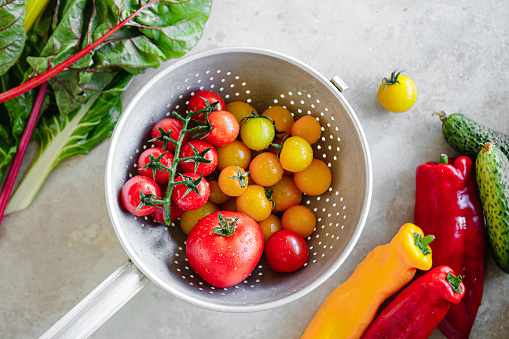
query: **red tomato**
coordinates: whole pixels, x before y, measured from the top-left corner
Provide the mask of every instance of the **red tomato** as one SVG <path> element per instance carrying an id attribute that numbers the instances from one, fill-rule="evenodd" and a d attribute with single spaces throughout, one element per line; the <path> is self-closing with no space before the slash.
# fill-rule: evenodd
<path id="1" fill-rule="evenodd" d="M 192 140 L 182 145 L 180 153 L 180 158 L 190 157 L 204 151 L 209 148 L 211 149 L 206 153 L 205 152 L 204 158 L 211 161 L 208 163 L 199 163 L 198 167 L 196 167 L 196 162 L 192 161 L 180 162 L 179 165 L 184 172 L 193 173 L 203 174 L 203 176 L 207 176 L 211 174 L 216 169 L 218 162 L 218 155 L 217 151 L 214 146 L 202 140 Z"/>
<path id="2" fill-rule="evenodd" d="M 170 203 L 170 217 L 172 221 L 175 221 L 179 219 L 182 215 L 184 211 L 184 210 L 180 209 L 172 200 Z M 163 208 L 162 207 L 158 207 L 151 213 L 151 217 L 158 223 L 163 224 L 165 225 Z"/>
<path id="3" fill-rule="evenodd" d="M 239 123 L 233 114 L 226 111 L 214 111 L 209 116 L 209 120 L 213 127 L 210 132 L 204 139 L 210 143 L 215 146 L 224 146 L 229 144 L 234 141 L 237 137 L 239 133 Z"/>
<path id="4" fill-rule="evenodd" d="M 190 232 L 186 242 L 186 253 L 190 266 L 199 276 L 212 285 L 219 288 L 224 288 L 236 285 L 246 279 L 254 269 L 262 256 L 264 243 L 263 231 L 253 219 L 242 213 L 226 211 L 220 211 L 211 214 L 199 221 Z M 221 227 L 224 235 L 216 234 L 214 228 Z"/>
<path id="5" fill-rule="evenodd" d="M 268 265 L 274 270 L 278 272 L 292 272 L 302 267 L 307 261 L 309 254 L 309 249 L 304 239 L 297 233 L 293 231 L 283 229 L 272 234 L 267 241 L 265 249 L 265 255 Z"/>
<path id="6" fill-rule="evenodd" d="M 197 209 L 201 207 L 208 201 L 210 194 L 210 186 L 207 180 L 202 177 L 200 182 L 196 186 L 199 193 L 191 190 L 188 194 L 185 194 L 188 189 L 185 184 L 176 184 L 173 188 L 171 197 L 175 204 L 184 211 Z M 190 173 L 185 173 L 179 176 L 173 181 L 176 183 L 187 180 L 191 180 L 195 181 L 200 178 L 200 174 Z"/>
<path id="7" fill-rule="evenodd" d="M 208 102 L 210 104 L 217 102 L 215 106 L 216 110 L 223 110 L 226 108 L 226 104 L 220 95 L 212 91 L 208 90 L 203 90 L 195 93 L 190 99 L 188 105 L 188 111 L 197 112 L 195 111 L 201 110 L 205 108 Z M 203 121 L 205 120 L 205 113 L 200 113 L 192 118 Z"/>
<path id="8" fill-rule="evenodd" d="M 155 181 L 149 177 L 141 176 L 134 176 L 127 181 L 122 188 L 121 193 L 121 201 L 126 210 L 131 213 L 138 216 L 144 216 L 152 213 L 157 207 L 155 206 L 148 206 L 141 202 L 140 197 L 140 190 L 145 196 L 150 194 L 161 198 L 161 190 Z"/>
<path id="9" fill-rule="evenodd" d="M 169 180 L 169 171 L 160 165 L 170 168 L 172 167 L 174 156 L 168 151 L 164 151 L 159 147 L 147 148 L 138 159 L 138 170 L 139 174 L 145 176 L 149 177 L 153 179 L 159 184 L 167 184 Z"/>
<path id="10" fill-rule="evenodd" d="M 172 118 L 166 118 L 161 120 L 154 125 L 152 130 L 151 135 L 152 140 L 158 138 L 158 139 L 165 138 L 161 133 L 160 128 L 161 128 L 166 132 L 171 131 L 166 137 L 178 141 L 180 135 L 183 128 L 183 123 L 179 120 Z M 174 144 L 169 141 L 159 140 L 151 141 L 157 146 L 174 152 L 175 148 Z M 186 134 L 183 139 L 183 144 L 189 140 L 189 134 Z"/>

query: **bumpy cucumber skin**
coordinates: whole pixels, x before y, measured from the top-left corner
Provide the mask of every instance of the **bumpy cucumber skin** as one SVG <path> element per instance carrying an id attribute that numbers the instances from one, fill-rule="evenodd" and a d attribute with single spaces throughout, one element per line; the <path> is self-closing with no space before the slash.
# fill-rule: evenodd
<path id="1" fill-rule="evenodd" d="M 509 160 L 503 152 L 497 146 L 491 145 L 491 147 L 483 147 L 476 159 L 476 178 L 480 193 L 480 197 L 486 219 L 486 226 L 494 258 L 497 264 L 504 272 L 509 274 Z"/>
<path id="2" fill-rule="evenodd" d="M 482 125 L 460 113 L 455 113 L 447 116 L 441 116 L 442 122 L 442 131 L 445 139 L 452 147 L 455 150 L 462 155 L 466 155 L 473 159 L 475 159 L 484 144 L 488 142 L 493 142 L 500 148 L 505 155 L 509 157 L 509 136 L 490 129 Z"/>

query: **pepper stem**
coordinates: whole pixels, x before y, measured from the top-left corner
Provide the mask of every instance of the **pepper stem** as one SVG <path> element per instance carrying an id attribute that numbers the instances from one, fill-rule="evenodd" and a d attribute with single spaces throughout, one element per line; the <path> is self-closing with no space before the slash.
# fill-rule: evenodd
<path id="1" fill-rule="evenodd" d="M 448 156 L 445 154 L 441 154 L 440 157 L 440 164 L 447 164 L 448 162 Z"/>
<path id="2" fill-rule="evenodd" d="M 428 249 L 428 245 L 436 238 L 432 235 L 428 235 L 424 237 L 423 238 L 420 234 L 414 233 L 414 241 L 416 245 L 421 251 L 423 255 L 427 255 L 431 253 L 433 253 Z"/>
<path id="3" fill-rule="evenodd" d="M 450 272 L 449 271 L 446 278 L 452 288 L 454 292 L 459 293 L 463 292 L 462 291 L 460 284 L 462 281 L 462 277 L 461 275 L 455 276 Z"/>
<path id="4" fill-rule="evenodd" d="M 213 231 L 215 234 L 223 236 L 228 237 L 234 234 L 235 232 L 236 222 L 237 222 L 239 218 L 237 217 L 231 218 L 229 217 L 223 218 L 223 215 L 220 213 L 218 213 L 218 217 L 220 225 L 220 226 L 215 227 L 214 226 Z"/>

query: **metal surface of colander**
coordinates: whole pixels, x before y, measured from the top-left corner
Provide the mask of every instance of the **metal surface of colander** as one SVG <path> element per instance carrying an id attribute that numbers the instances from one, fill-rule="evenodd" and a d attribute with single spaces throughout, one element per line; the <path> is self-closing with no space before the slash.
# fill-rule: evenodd
<path id="1" fill-rule="evenodd" d="M 105 189 L 109 213 L 117 236 L 132 262 L 128 262 L 94 292 L 48 332 L 47 337 L 56 336 L 59 331 L 73 327 L 78 318 L 90 319 L 90 313 L 94 313 L 98 303 L 119 304 L 106 313 L 112 314 L 150 280 L 166 291 L 190 303 L 213 310 L 232 312 L 244 312 L 259 311 L 283 305 L 305 295 L 317 287 L 333 274 L 347 258 L 361 234 L 369 209 L 372 186 L 372 171 L 368 145 L 361 126 L 353 110 L 340 91 L 340 78 L 330 81 L 310 67 L 295 59 L 272 51 L 252 48 L 222 48 L 189 55 L 163 69 L 140 89 L 127 106 L 118 122 L 111 139 L 106 162 Z M 322 138 L 313 145 L 314 157 L 327 163 L 333 173 L 332 184 L 328 191 L 318 197 L 303 195 L 302 204 L 314 211 L 317 219 L 316 230 L 307 239 L 310 255 L 305 267 L 293 273 L 277 273 L 270 269 L 263 258 L 249 277 L 238 285 L 228 288 L 216 288 L 203 281 L 189 266 L 185 252 L 186 237 L 176 223 L 170 226 L 160 225 L 149 217 L 136 217 L 122 209 L 119 195 L 123 184 L 132 176 L 137 174 L 136 164 L 138 155 L 147 147 L 151 129 L 156 122 L 174 112 L 184 113 L 191 95 L 202 89 L 214 90 L 228 102 L 238 100 L 247 102 L 261 112 L 273 105 L 284 106 L 293 113 L 295 119 L 305 115 L 312 115 L 318 119 L 322 127 Z M 109 317 L 101 314 L 102 320 L 96 320 L 93 325 L 82 325 L 71 333 L 94 330 Z M 121 283 L 125 290 L 118 293 L 119 280 L 128 276 L 132 277 Z"/>

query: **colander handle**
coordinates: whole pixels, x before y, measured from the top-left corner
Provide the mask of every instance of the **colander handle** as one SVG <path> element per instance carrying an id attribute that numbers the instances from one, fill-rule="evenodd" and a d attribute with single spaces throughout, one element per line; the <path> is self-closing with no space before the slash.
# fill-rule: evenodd
<path id="1" fill-rule="evenodd" d="M 45 333 L 40 338 L 87 338 L 93 333 L 117 311 L 150 281 L 129 259 L 104 281 L 56 323 Z"/>

